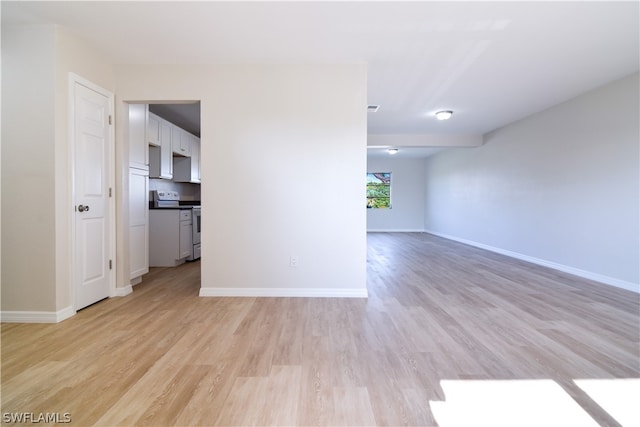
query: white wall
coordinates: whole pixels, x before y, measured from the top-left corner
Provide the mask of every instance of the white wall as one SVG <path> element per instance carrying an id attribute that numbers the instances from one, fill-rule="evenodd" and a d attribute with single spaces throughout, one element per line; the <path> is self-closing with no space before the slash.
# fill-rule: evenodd
<path id="1" fill-rule="evenodd" d="M 216 164 L 203 177 L 203 215 L 210 215 L 217 227 L 204 223 L 203 266 L 203 288 L 274 288 L 318 290 L 329 289 L 337 294 L 354 291 L 366 292 L 366 252 L 365 215 L 361 206 L 364 174 L 366 169 L 366 77 L 364 66 L 324 66 L 290 67 L 227 67 L 216 76 L 219 84 L 211 122 L 207 123 L 216 151 L 204 158 Z M 289 268 L 290 255 L 299 256 L 299 268 Z"/>
<path id="2" fill-rule="evenodd" d="M 384 158 L 376 158 L 368 157 L 367 162 L 367 172 L 392 172 L 391 190 L 392 194 L 392 209 L 366 209 L 367 215 L 367 231 L 424 231 L 425 174 L 424 159 L 403 159 L 390 157 Z"/>
<path id="3" fill-rule="evenodd" d="M 637 291 L 639 279 L 639 139 L 638 73 L 485 135 L 483 147 L 442 152 L 428 159 L 426 163 L 426 194 L 425 227 L 428 231 L 507 253 L 607 283 Z"/>
<path id="4" fill-rule="evenodd" d="M 54 70 L 55 28 L 51 26 L 10 26 L 2 25 L 2 231 L 2 311 L 56 311 L 55 292 L 54 161 L 54 132 L 55 126 L 54 107 L 55 89 Z"/>
<path id="5" fill-rule="evenodd" d="M 55 55 L 56 60 L 55 79 L 56 86 L 55 105 L 55 201 L 56 265 L 56 306 L 58 311 L 71 306 L 73 302 L 72 275 L 74 274 L 70 258 L 72 254 L 72 215 L 70 210 L 73 205 L 72 190 L 71 145 L 69 137 L 69 73 L 73 73 L 111 92 L 115 92 L 114 82 L 113 67 L 104 57 L 101 52 L 97 51 L 85 42 L 73 36 L 67 28 L 56 26 L 56 34 Z"/>
<path id="6" fill-rule="evenodd" d="M 113 92 L 113 79 L 112 66 L 102 60 L 102 55 L 60 27 L 49 25 L 45 26 L 2 26 L 2 236 L 2 312 L 45 313 L 43 319 L 56 319 L 60 313 L 72 314 L 73 296 L 71 290 L 71 188 L 70 145 L 68 135 L 68 73 L 73 72 Z"/>
<path id="7" fill-rule="evenodd" d="M 118 66 L 116 71 L 119 100 L 125 101 L 201 100 L 202 182 L 202 295 L 366 295 L 366 215 L 362 205 L 366 162 L 366 71 L 365 65 L 259 65 L 229 66 Z M 291 254 L 299 258 L 299 267 L 288 267 Z M 118 117 L 123 118 L 123 103 L 117 103 Z"/>

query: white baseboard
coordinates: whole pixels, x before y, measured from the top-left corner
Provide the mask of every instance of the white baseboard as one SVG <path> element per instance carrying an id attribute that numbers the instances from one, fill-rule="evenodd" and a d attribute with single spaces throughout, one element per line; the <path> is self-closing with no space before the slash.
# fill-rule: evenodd
<path id="1" fill-rule="evenodd" d="M 503 255 L 546 267 L 598 282 L 604 284 L 628 290 L 636 293 L 640 293 L 640 284 L 626 281 L 584 270 L 542 259 L 499 248 L 469 240 L 425 229 L 425 233 L 466 244 Z"/>
<path id="2" fill-rule="evenodd" d="M 367 232 L 385 232 L 411 233 L 417 232 L 418 233 L 422 233 L 426 231 L 423 229 L 367 229 Z"/>
<path id="3" fill-rule="evenodd" d="M 350 288 L 346 289 L 326 288 L 311 288 L 307 289 L 299 288 L 208 288 L 202 287 L 199 293 L 199 297 L 314 297 L 337 298 L 368 298 L 368 293 L 366 288 Z"/>
<path id="4" fill-rule="evenodd" d="M 125 285 L 127 286 L 120 287 L 116 287 L 114 292 L 112 296 L 119 297 L 123 297 L 128 295 L 132 293 L 133 291 L 132 285 Z"/>
<path id="5" fill-rule="evenodd" d="M 4 311 L 0 312 L 0 318 L 2 322 L 13 323 L 58 323 L 76 314 L 76 313 L 72 306 L 69 306 L 56 312 L 32 311 Z"/>

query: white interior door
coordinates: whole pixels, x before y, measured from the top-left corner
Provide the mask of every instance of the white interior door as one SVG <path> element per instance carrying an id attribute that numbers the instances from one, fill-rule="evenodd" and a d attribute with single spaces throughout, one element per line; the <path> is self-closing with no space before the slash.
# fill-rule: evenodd
<path id="1" fill-rule="evenodd" d="M 109 207 L 110 161 L 110 131 L 109 126 L 110 98 L 78 82 L 74 82 L 74 106 L 73 110 L 74 142 L 74 161 L 75 237 L 74 252 L 76 304 L 76 311 L 109 296 L 110 284 L 110 211 Z"/>

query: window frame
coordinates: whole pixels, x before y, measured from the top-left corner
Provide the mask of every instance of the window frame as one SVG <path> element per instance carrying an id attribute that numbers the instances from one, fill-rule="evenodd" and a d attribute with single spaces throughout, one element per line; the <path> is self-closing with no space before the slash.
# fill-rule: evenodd
<path id="1" fill-rule="evenodd" d="M 367 186 L 366 191 L 367 205 L 367 209 L 392 209 L 392 171 L 388 172 L 367 172 Z M 378 186 L 387 189 L 388 196 L 370 196 L 371 186 Z M 377 201 L 386 199 L 387 203 L 377 203 Z"/>

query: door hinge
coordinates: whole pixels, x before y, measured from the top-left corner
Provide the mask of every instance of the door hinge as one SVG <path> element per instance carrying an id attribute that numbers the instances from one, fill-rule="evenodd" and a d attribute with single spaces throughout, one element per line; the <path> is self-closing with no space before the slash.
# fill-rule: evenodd
<path id="1" fill-rule="evenodd" d="M 112 267 L 112 260 L 109 260 L 109 268 L 111 271 Z"/>
<path id="2" fill-rule="evenodd" d="M 109 187 L 108 194 L 109 197 L 112 197 L 112 189 L 113 188 Z"/>
<path id="3" fill-rule="evenodd" d="M 110 114 L 108 117 L 108 121 L 109 125 L 112 125 L 112 117 Z"/>

